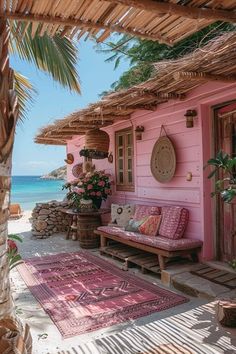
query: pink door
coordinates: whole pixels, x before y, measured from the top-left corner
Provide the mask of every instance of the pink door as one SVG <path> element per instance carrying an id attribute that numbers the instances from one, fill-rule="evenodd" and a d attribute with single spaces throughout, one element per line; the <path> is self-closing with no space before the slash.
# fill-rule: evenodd
<path id="1" fill-rule="evenodd" d="M 230 203 L 226 203 L 219 197 L 217 201 L 217 238 L 216 242 L 218 258 L 223 261 L 228 261 L 236 258 L 236 198 Z M 227 153 L 231 156 L 236 156 L 236 104 L 234 103 L 215 110 L 216 126 L 216 135 L 217 139 L 216 144 L 216 152 L 220 150 L 220 149 Z"/>

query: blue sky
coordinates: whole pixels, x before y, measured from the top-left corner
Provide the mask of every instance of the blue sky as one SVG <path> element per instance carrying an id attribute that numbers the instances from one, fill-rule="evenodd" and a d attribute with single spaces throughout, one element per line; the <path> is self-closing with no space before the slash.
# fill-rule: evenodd
<path id="1" fill-rule="evenodd" d="M 89 103 L 99 100 L 98 95 L 103 91 L 109 89 L 111 84 L 118 79 L 122 72 L 128 69 L 129 63 L 126 61 L 122 62 L 119 68 L 114 71 L 114 63 L 105 63 L 107 56 L 101 53 L 97 53 L 94 48 L 94 43 L 89 40 L 85 42 L 81 40 L 78 44 L 79 54 L 78 69 L 81 81 L 81 85 L 82 93 L 80 97 L 78 94 L 71 93 L 56 83 L 47 75 L 36 70 L 34 66 L 28 63 L 20 61 L 17 57 L 11 57 L 11 66 L 29 78 L 36 88 L 38 92 L 33 105 L 29 110 L 27 119 L 22 123 L 18 124 L 16 133 L 13 156 L 13 175 L 41 175 L 63 165 L 65 156 L 65 147 L 60 147 L 49 145 L 41 145 L 33 143 L 34 137 L 41 127 L 53 122 L 56 119 L 62 118 L 68 114 L 74 111 L 84 107 Z"/>

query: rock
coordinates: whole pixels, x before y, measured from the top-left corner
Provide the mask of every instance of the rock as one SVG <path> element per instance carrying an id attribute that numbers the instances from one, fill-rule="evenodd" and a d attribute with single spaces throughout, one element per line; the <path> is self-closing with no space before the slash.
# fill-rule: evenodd
<path id="1" fill-rule="evenodd" d="M 42 209 L 39 211 L 39 215 L 46 215 L 50 214 L 50 210 L 48 209 Z"/>
<path id="2" fill-rule="evenodd" d="M 57 232 L 63 232 L 67 231 L 68 225 L 69 225 L 70 217 L 66 216 L 65 214 L 61 212 L 62 207 L 64 208 L 69 207 L 68 202 L 59 202 L 53 200 L 47 203 L 37 203 L 32 213 L 32 234 L 38 238 L 45 238 Z"/>
<path id="3" fill-rule="evenodd" d="M 39 215 L 38 218 L 38 220 L 44 220 L 48 218 L 48 215 Z"/>
<path id="4" fill-rule="evenodd" d="M 43 220 L 37 220 L 34 224 L 35 227 L 37 231 L 39 231 L 43 230 L 47 228 L 47 222 Z"/>
<path id="5" fill-rule="evenodd" d="M 66 166 L 61 166 L 63 167 L 59 167 L 59 168 L 54 170 L 48 174 L 40 177 L 42 179 L 46 179 L 61 180 L 65 180 L 66 178 Z"/>

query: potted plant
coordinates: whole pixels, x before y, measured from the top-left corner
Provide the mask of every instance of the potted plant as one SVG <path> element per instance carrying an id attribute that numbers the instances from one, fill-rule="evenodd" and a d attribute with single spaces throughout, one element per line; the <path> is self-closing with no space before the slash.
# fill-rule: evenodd
<path id="1" fill-rule="evenodd" d="M 92 173 L 91 172 L 87 173 L 82 173 L 78 179 L 72 182 L 64 184 L 63 188 L 68 190 L 67 196 L 68 200 L 71 200 L 73 205 L 77 210 L 88 209 L 92 207 L 95 209 L 99 209 L 101 206 L 102 200 L 106 200 L 109 195 L 111 195 L 111 188 L 110 175 L 105 173 L 104 171 L 96 171 Z"/>
<path id="2" fill-rule="evenodd" d="M 214 196 L 219 193 L 224 202 L 230 203 L 236 195 L 236 157 L 230 157 L 229 154 L 222 152 L 224 151 L 219 151 L 215 158 L 208 159 L 207 166 L 213 166 L 214 168 L 212 172 L 208 176 L 208 178 L 212 178 L 214 175 L 217 178 L 215 184 L 215 191 L 210 196 Z"/>
<path id="3" fill-rule="evenodd" d="M 215 186 L 215 191 L 211 193 L 211 196 L 220 195 L 224 202 L 229 203 L 236 197 L 236 157 L 230 157 L 230 155 L 220 150 L 214 158 L 209 159 L 205 167 L 209 166 L 213 166 L 214 168 L 208 176 L 208 178 L 216 177 Z M 236 269 L 236 259 L 232 259 L 228 264 L 234 269 Z"/>

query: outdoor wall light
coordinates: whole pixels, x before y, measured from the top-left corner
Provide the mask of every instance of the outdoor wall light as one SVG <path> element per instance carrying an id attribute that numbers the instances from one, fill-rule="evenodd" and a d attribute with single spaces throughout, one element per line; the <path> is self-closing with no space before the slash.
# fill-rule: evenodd
<path id="1" fill-rule="evenodd" d="M 195 110 L 187 110 L 184 116 L 186 117 L 186 128 L 190 128 L 194 127 L 194 117 L 198 116 L 197 115 L 197 111 Z"/>
<path id="2" fill-rule="evenodd" d="M 144 127 L 142 126 L 137 126 L 135 129 L 135 134 L 136 140 L 142 140 L 142 134 L 144 131 Z"/>

